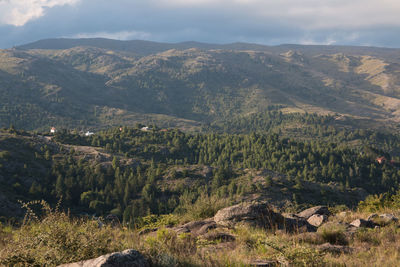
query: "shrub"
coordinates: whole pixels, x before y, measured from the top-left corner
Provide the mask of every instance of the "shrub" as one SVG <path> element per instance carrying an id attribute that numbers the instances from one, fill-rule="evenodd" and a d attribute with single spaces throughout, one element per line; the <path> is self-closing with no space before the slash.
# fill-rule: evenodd
<path id="1" fill-rule="evenodd" d="M 78 261 L 96 257 L 111 252 L 120 250 L 122 245 L 113 239 L 111 234 L 112 230 L 109 226 L 100 227 L 96 221 L 77 219 L 71 219 L 67 213 L 51 209 L 47 203 L 43 201 L 39 202 L 37 201 L 28 203 L 23 205 L 28 211 L 23 224 L 21 228 L 15 230 L 6 247 L 0 251 L 0 265 L 13 266 L 53 266 L 65 263 Z M 32 211 L 31 206 L 40 204 L 43 214 L 40 218 Z"/>
<path id="2" fill-rule="evenodd" d="M 178 234 L 172 231 L 168 231 L 167 229 L 159 229 L 156 234 L 156 236 L 150 236 L 146 238 L 147 252 L 153 265 L 160 266 L 191 266 L 190 260 L 192 255 L 193 257 L 196 252 L 197 248 L 196 243 L 196 239 L 189 234 Z"/>
<path id="3" fill-rule="evenodd" d="M 390 206 L 389 199 L 387 195 L 385 194 L 381 194 L 377 195 L 369 195 L 364 201 L 360 201 L 358 207 L 359 211 L 372 212 L 376 212 L 381 210 L 386 206 Z"/>
<path id="4" fill-rule="evenodd" d="M 354 238 L 360 242 L 363 242 L 371 244 L 376 246 L 380 245 L 381 242 L 379 236 L 378 237 L 376 231 L 372 229 L 360 228 L 357 232 Z"/>
<path id="5" fill-rule="evenodd" d="M 180 204 L 176 211 L 180 214 L 184 216 L 186 220 L 194 220 L 207 218 L 212 217 L 216 214 L 217 211 L 229 205 L 229 201 L 224 198 L 219 198 L 215 196 L 209 196 L 205 193 L 200 195 L 194 203 L 192 198 L 188 197 L 184 194 L 180 200 Z"/>
<path id="6" fill-rule="evenodd" d="M 165 215 L 151 215 L 143 217 L 138 218 L 138 221 L 136 227 L 139 229 L 144 229 L 157 228 L 163 226 L 172 226 L 176 225 L 180 222 L 179 221 L 177 216 L 172 214 L 169 214 Z"/>
<path id="7" fill-rule="evenodd" d="M 286 262 L 287 265 L 294 266 L 324 266 L 324 254 L 309 246 L 302 244 L 298 243 L 294 243 L 287 240 L 282 236 L 271 236 L 266 239 L 265 244 L 269 247 L 275 250 L 275 258 L 280 260 L 282 262 Z"/>
<path id="8" fill-rule="evenodd" d="M 346 228 L 344 225 L 342 225 L 334 223 L 327 223 L 318 228 L 318 229 L 317 233 L 321 236 L 324 241 L 333 244 L 343 245 L 347 245 L 348 241 L 345 234 Z"/>

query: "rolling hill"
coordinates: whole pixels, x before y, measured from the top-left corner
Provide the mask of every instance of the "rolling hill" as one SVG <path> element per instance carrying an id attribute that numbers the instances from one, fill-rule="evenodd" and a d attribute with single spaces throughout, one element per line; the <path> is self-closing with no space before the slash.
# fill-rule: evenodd
<path id="1" fill-rule="evenodd" d="M 197 130 L 202 125 L 234 118 L 242 119 L 252 114 L 262 112 L 273 106 L 285 113 L 306 112 L 324 115 L 331 114 L 338 118 L 361 122 L 366 127 L 396 127 L 400 119 L 400 50 L 368 47 L 279 45 L 273 46 L 239 43 L 219 45 L 191 42 L 167 44 L 144 41 L 120 41 L 104 39 L 50 39 L 0 51 L 0 128 L 11 125 L 28 130 L 42 130 L 52 126 L 67 128 L 102 128 L 114 125 L 130 125 L 140 122 Z"/>

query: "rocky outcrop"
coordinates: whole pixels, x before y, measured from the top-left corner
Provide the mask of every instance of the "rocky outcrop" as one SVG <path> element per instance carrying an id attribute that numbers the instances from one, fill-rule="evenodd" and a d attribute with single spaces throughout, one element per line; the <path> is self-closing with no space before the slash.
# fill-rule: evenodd
<path id="1" fill-rule="evenodd" d="M 267 203 L 263 202 L 250 202 L 248 203 L 243 203 L 222 209 L 218 211 L 214 217 L 215 222 L 220 225 L 228 227 L 232 227 L 239 223 L 243 223 L 266 228 L 272 228 L 276 226 L 284 224 L 284 217 L 280 214 L 273 211 Z"/>
<path id="2" fill-rule="evenodd" d="M 315 227 L 309 224 L 304 218 L 291 214 L 287 214 L 283 215 L 272 210 L 268 203 L 264 202 L 246 202 L 219 210 L 214 217 L 215 222 L 219 225 L 227 227 L 233 227 L 238 224 L 245 224 L 256 227 L 260 227 L 268 229 L 281 229 L 290 232 L 299 232 L 316 231 Z"/>
<path id="3" fill-rule="evenodd" d="M 101 256 L 97 258 L 79 262 L 60 265 L 59 267 L 146 267 L 150 266 L 143 256 L 137 251 L 132 249 L 131 249 L 120 252 L 117 252 Z"/>
<path id="4" fill-rule="evenodd" d="M 306 219 L 309 219 L 311 216 L 316 215 L 324 215 L 328 216 L 330 215 L 330 211 L 329 211 L 328 207 L 324 206 L 316 206 L 311 208 L 310 208 L 303 211 L 297 214 L 297 216 L 302 217 Z"/>

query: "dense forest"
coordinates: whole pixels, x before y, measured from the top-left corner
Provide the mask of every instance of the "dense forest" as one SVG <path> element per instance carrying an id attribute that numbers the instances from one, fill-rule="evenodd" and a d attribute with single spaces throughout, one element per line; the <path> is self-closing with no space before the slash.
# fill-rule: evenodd
<path id="1" fill-rule="evenodd" d="M 230 134 L 213 131 L 202 133 L 186 133 L 176 129 L 162 129 L 155 126 L 116 127 L 87 136 L 76 131 L 59 130 L 53 137 L 11 129 L 3 129 L 1 133 L 0 180 L 4 193 L 23 200 L 44 199 L 50 203 L 62 202 L 62 206 L 69 209 L 75 214 L 117 215 L 121 221 L 135 225 L 141 217 L 153 214 L 183 213 L 197 202 L 206 199 L 223 199 L 229 204 L 257 192 L 272 190 L 281 178 L 285 190 L 289 190 L 289 200 L 297 204 L 306 204 L 313 201 L 304 197 L 312 185 L 334 185 L 342 194 L 330 194 L 321 188 L 317 195 L 321 197 L 318 201 L 331 205 L 343 204 L 349 206 L 356 205 L 360 198 L 352 202 L 340 197 L 359 187 L 368 194 L 393 193 L 397 191 L 400 180 L 400 171 L 394 151 L 399 144 L 397 135 L 361 130 L 354 131 L 325 125 L 334 121 L 333 117 L 310 115 L 284 115 L 276 111 L 270 111 L 262 117 L 255 115 L 251 121 L 237 121 L 222 128 Z M 283 123 L 298 123 L 309 125 L 302 130 L 314 138 L 297 138 L 285 136 L 278 126 Z M 249 170 L 268 170 L 273 174 L 264 176 L 262 185 L 253 181 Z M 246 122 L 254 126 L 246 133 L 234 133 L 236 129 L 243 129 Z M 377 161 L 377 157 L 386 157 L 381 163 Z M 206 174 L 198 171 L 203 167 L 207 169 Z"/>

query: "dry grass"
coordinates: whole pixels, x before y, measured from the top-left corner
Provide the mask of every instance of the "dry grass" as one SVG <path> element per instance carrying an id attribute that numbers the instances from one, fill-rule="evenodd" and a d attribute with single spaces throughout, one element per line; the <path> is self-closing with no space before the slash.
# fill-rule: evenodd
<path id="1" fill-rule="evenodd" d="M 137 249 L 146 257 L 153 266 L 246 266 L 257 260 L 270 260 L 285 266 L 368 266 L 399 266 L 400 260 L 400 231 L 398 223 L 374 229 L 361 229 L 350 235 L 346 231 L 345 227 L 341 227 L 339 223 L 349 222 L 354 219 L 367 217 L 372 213 L 366 212 L 353 212 L 349 211 L 332 216 L 329 222 L 320 228 L 317 233 L 309 233 L 291 234 L 281 231 L 265 230 L 242 226 L 231 229 L 216 229 L 211 231 L 222 231 L 235 237 L 235 241 L 213 240 L 202 237 L 197 237 L 187 233 L 179 234 L 170 229 L 161 227 L 158 231 L 140 237 L 137 231 L 118 227 L 104 226 L 99 228 L 97 222 L 89 219 L 71 219 L 66 213 L 50 209 L 45 203 L 41 202 L 44 216 L 40 217 L 29 210 L 27 219 L 21 227 L 13 230 L 9 227 L 0 226 L 0 264 L 7 266 L 49 266 L 96 257 L 109 252 L 123 250 L 129 248 Z M 351 248 L 351 252 L 347 254 L 320 252 L 318 246 L 327 242 L 339 245 L 345 245 Z M 387 210 L 383 211 L 397 214 L 397 210 Z"/>

